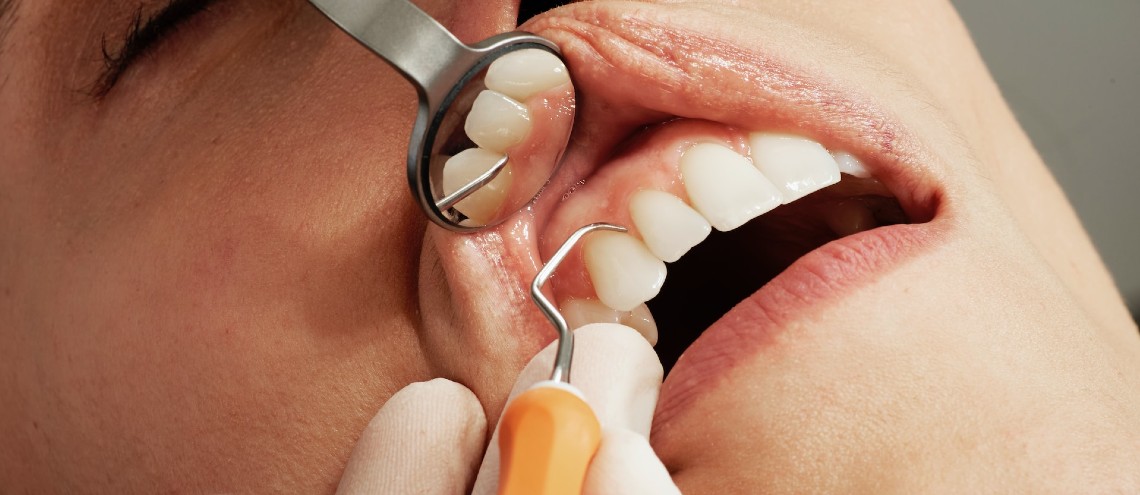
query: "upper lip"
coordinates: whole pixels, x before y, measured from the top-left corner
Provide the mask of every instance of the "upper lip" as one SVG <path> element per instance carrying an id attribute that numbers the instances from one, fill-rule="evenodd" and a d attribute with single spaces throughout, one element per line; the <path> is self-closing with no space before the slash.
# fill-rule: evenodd
<path id="1" fill-rule="evenodd" d="M 940 186 L 919 161 L 924 154 L 919 142 L 868 97 L 824 75 L 801 69 L 794 59 L 766 46 L 733 44 L 728 34 L 709 31 L 715 23 L 704 22 L 695 28 L 700 11 L 669 12 L 684 6 L 618 2 L 571 4 L 536 18 L 524 28 L 550 39 L 560 46 L 574 79 L 579 104 L 576 128 L 562 168 L 532 209 L 541 252 L 552 252 L 562 240 L 542 237 L 552 213 L 579 182 L 587 177 L 626 139 L 644 126 L 676 117 L 710 120 L 746 129 L 789 131 L 815 139 L 831 149 L 843 149 L 863 158 L 875 177 L 883 182 L 914 222 L 932 221 L 941 193 Z M 730 322 L 756 310 L 765 313 L 764 299 L 789 288 L 789 277 L 819 277 L 819 270 L 833 270 L 841 280 L 822 284 L 829 297 L 815 287 L 802 288 L 798 309 L 840 296 L 839 288 L 850 288 L 856 279 L 876 273 L 928 244 L 932 224 L 881 228 L 843 239 L 800 260 L 760 291 L 748 298 L 752 306 L 735 309 L 703 335 L 666 381 L 655 422 L 655 430 L 692 397 L 693 383 L 702 382 L 712 367 L 698 364 L 716 358 L 715 342 L 739 338 L 739 326 Z M 780 325 L 780 319 L 762 315 L 766 325 Z M 860 260 L 843 260 L 844 252 L 855 254 Z"/>

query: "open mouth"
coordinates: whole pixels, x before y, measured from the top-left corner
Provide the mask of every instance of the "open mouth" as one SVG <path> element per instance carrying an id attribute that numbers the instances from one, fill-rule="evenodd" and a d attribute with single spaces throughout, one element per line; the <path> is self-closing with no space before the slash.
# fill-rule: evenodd
<path id="1" fill-rule="evenodd" d="M 523 353 L 547 345 L 554 334 L 538 312 L 517 310 L 531 305 L 517 281 L 528 280 L 573 232 L 590 223 L 603 222 L 629 227 L 629 232 L 591 233 L 565 258 L 547 287 L 572 328 L 596 322 L 617 322 L 635 328 L 654 344 L 668 376 L 663 384 L 656 418 L 665 418 L 716 384 L 712 382 L 785 329 L 809 320 L 820 306 L 839 301 L 935 239 L 927 225 L 940 209 L 941 186 L 921 165 L 927 154 L 921 144 L 855 85 L 801 67 L 795 57 L 754 30 L 719 30 L 732 19 L 683 4 L 628 2 L 585 2 L 568 5 L 534 19 L 523 28 L 558 43 L 572 78 L 576 102 L 572 135 L 558 172 L 529 209 L 485 235 L 440 237 L 444 267 L 464 275 L 461 296 L 450 295 L 465 310 L 479 315 L 497 307 L 496 318 L 510 322 Z M 493 211 L 501 200 L 472 196 L 465 207 Z M 488 326 L 488 342 L 497 342 L 502 324 Z M 508 121 L 496 112 L 486 122 Z M 521 68 L 519 78 L 533 77 Z"/>
<path id="2" fill-rule="evenodd" d="M 679 119 L 648 127 L 619 147 L 620 151 L 561 202 L 549 222 L 546 232 L 552 242 L 585 223 L 603 221 L 628 226 L 629 233 L 600 232 L 587 237 L 578 253 L 563 263 L 563 271 L 553 282 L 561 310 L 573 328 L 600 322 L 621 323 L 637 329 L 654 345 L 668 374 L 683 353 L 708 329 L 741 302 L 752 297 L 800 259 L 826 245 L 873 230 L 931 218 L 922 208 L 914 219 L 885 184 L 875 179 L 863 162 L 850 153 L 828 149 L 812 139 L 785 133 L 749 132 L 714 122 Z"/>
<path id="3" fill-rule="evenodd" d="M 708 328 L 740 302 L 759 290 L 801 257 L 832 241 L 879 227 L 911 223 L 895 197 L 878 180 L 845 175 L 840 182 L 789 204 L 783 205 L 752 220 L 735 230 L 724 232 L 713 231 L 710 236 L 668 267 L 668 279 L 658 296 L 646 303 L 655 320 L 660 337 L 655 348 L 668 375 L 684 351 Z"/>

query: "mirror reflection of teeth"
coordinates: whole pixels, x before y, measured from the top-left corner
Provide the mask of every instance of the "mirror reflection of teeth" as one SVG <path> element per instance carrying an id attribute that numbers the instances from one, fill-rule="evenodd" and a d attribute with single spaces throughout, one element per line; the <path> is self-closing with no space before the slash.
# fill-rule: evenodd
<path id="1" fill-rule="evenodd" d="M 526 106 L 503 94 L 490 90 L 484 90 L 477 96 L 467 117 L 464 129 L 471 141 L 480 147 L 492 151 L 503 153 L 509 148 L 523 141 L 530 132 L 532 125 L 529 111 Z"/>
<path id="2" fill-rule="evenodd" d="M 524 101 L 537 94 L 570 82 L 568 70 L 561 60 L 555 54 L 539 49 L 526 49 L 509 53 L 498 59 L 490 65 L 484 79 L 487 88 L 505 95 L 517 101 Z"/>
<path id="3" fill-rule="evenodd" d="M 713 228 L 722 231 L 733 230 L 783 204 L 790 203 L 838 182 L 845 175 L 866 179 L 872 176 L 857 157 L 845 152 L 832 153 L 813 140 L 785 134 L 755 132 L 748 136 L 751 156 L 744 156 L 721 144 L 703 143 L 693 145 L 680 157 L 679 170 L 687 199 L 663 191 L 641 190 L 631 195 L 628 204 L 630 218 L 636 234 L 605 233 L 587 239 L 582 251 L 588 275 L 598 299 L 568 299 L 562 302 L 566 312 L 573 315 L 572 327 L 600 321 L 618 321 L 633 310 L 649 312 L 644 304 L 658 294 L 666 276 L 665 262 L 674 262 L 707 238 Z M 852 199 L 832 205 L 824 214 L 825 223 L 840 237 L 877 227 L 874 215 L 862 201 Z"/>
<path id="4" fill-rule="evenodd" d="M 513 181 L 513 174 L 509 160 L 495 178 L 455 204 L 454 208 L 464 214 L 468 219 L 479 224 L 486 224 L 496 219 L 506 199 Z M 450 195 L 478 178 L 493 167 L 504 155 L 479 148 L 472 148 L 463 151 L 445 161 L 442 177 L 442 185 L 445 196 Z"/>
<path id="5" fill-rule="evenodd" d="M 531 97 L 570 82 L 568 71 L 562 61 L 552 53 L 537 49 L 524 49 L 504 55 L 490 65 L 484 79 L 486 89 L 477 94 L 464 123 L 464 130 L 470 140 L 478 146 L 459 153 L 447 160 L 442 175 L 442 184 L 445 196 L 458 190 L 485 172 L 512 147 L 526 140 L 533 126 L 531 113 L 525 103 Z M 467 221 L 477 224 L 493 223 L 498 217 L 502 206 L 507 199 L 513 179 L 509 164 L 493 181 L 455 205 L 455 209 L 467 217 Z"/>

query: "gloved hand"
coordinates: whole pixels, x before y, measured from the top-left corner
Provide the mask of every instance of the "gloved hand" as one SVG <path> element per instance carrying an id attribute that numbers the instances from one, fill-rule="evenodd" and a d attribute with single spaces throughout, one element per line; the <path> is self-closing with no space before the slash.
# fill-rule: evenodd
<path id="1" fill-rule="evenodd" d="M 497 430 L 485 453 L 483 447 L 487 424 L 481 406 L 472 391 L 451 381 L 440 379 L 409 385 L 391 397 L 366 428 L 349 461 L 337 493 L 450 494 L 463 493 L 476 475 L 473 493 L 481 495 L 496 493 L 499 464 Z M 662 377 L 662 368 L 649 343 L 634 330 L 618 324 L 593 324 L 577 329 L 571 382 L 582 391 L 597 415 L 603 429 L 601 444 L 588 470 L 583 495 L 620 494 L 661 494 L 680 493 L 651 449 L 647 439 Z M 520 374 L 510 395 L 511 399 L 550 375 L 556 344 L 551 344 L 532 359 Z"/>

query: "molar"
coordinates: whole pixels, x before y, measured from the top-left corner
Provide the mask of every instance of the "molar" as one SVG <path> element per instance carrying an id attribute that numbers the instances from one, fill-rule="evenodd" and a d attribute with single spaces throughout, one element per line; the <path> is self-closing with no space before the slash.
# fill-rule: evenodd
<path id="1" fill-rule="evenodd" d="M 555 54 L 539 49 L 525 49 L 510 53 L 499 58 L 490 65 L 484 79 L 487 88 L 503 94 L 517 101 L 524 101 L 534 95 L 566 83 L 570 81 L 568 70 L 561 60 Z"/>
<path id="2" fill-rule="evenodd" d="M 843 237 L 875 228 L 878 224 L 873 214 L 867 207 L 857 200 L 850 200 L 840 202 L 824 210 L 825 221 L 834 233 L 839 237 Z"/>
<path id="3" fill-rule="evenodd" d="M 716 230 L 728 231 L 736 228 L 780 205 L 782 200 L 782 195 L 775 185 L 770 181 L 745 157 L 722 145 L 705 143 L 695 145 L 683 154 L 680 160 L 680 167 L 686 191 L 692 204 Z"/>
<path id="4" fill-rule="evenodd" d="M 610 232 L 597 232 L 588 237 L 583 248 L 583 259 L 596 293 L 600 301 L 609 307 L 621 311 L 631 311 L 641 304 L 655 297 L 660 290 L 666 277 L 666 267 L 663 261 L 654 256 L 640 240 L 626 233 Z"/>
<path id="5" fill-rule="evenodd" d="M 652 345 L 656 345 L 658 338 L 658 330 L 649 308 L 644 304 L 639 305 L 631 311 L 619 311 L 611 308 L 594 299 L 581 299 L 571 298 L 562 302 L 560 310 L 572 330 L 593 323 L 619 323 L 637 330 Z"/>
<path id="6" fill-rule="evenodd" d="M 464 128 L 469 138 L 481 148 L 503 154 L 508 148 L 524 140 L 532 127 L 529 111 L 526 106 L 503 94 L 492 90 L 484 90 L 477 96 L 467 117 Z"/>
<path id="7" fill-rule="evenodd" d="M 792 202 L 820 189 L 840 182 L 840 173 L 836 161 L 824 147 L 815 141 L 797 136 L 757 132 L 750 135 L 751 156 L 756 167 L 781 190 L 784 204 Z"/>
<path id="8" fill-rule="evenodd" d="M 480 226 L 495 219 L 510 189 L 513 179 L 510 162 L 508 162 L 494 179 L 453 206 Z M 479 148 L 472 148 L 463 151 L 450 158 L 445 162 L 442 174 L 442 184 L 444 195 L 450 195 L 491 169 L 504 155 Z"/>
<path id="9" fill-rule="evenodd" d="M 632 221 L 649 250 L 657 257 L 666 262 L 675 262 L 683 255 L 706 238 L 711 233 L 711 226 L 703 216 L 676 196 L 662 191 L 645 190 L 635 193 L 631 198 L 629 208 Z"/>

